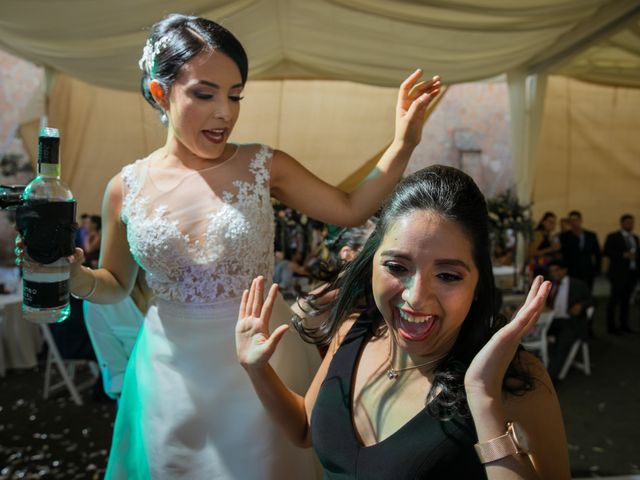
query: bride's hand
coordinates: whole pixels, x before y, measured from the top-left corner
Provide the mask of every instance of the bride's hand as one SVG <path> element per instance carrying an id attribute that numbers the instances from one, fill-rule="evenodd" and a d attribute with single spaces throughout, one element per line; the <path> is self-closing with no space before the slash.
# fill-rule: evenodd
<path id="1" fill-rule="evenodd" d="M 16 266 L 22 267 L 26 264 L 32 268 L 36 268 L 37 269 L 42 268 L 42 264 L 36 262 L 25 255 L 25 246 L 23 238 L 19 235 L 17 235 L 14 242 L 15 246 L 14 252 L 16 256 L 15 261 Z M 85 259 L 84 253 L 81 248 L 76 247 L 71 255 L 66 257 L 70 264 L 70 277 L 71 279 L 75 278 L 82 267 Z"/>
<path id="2" fill-rule="evenodd" d="M 396 110 L 395 141 L 401 145 L 406 145 L 412 148 L 420 143 L 425 117 L 425 113 L 428 106 L 440 93 L 441 85 L 440 76 L 435 76 L 427 81 L 419 81 L 422 75 L 422 70 L 418 69 L 413 73 L 401 84 L 398 94 Z"/>
<path id="3" fill-rule="evenodd" d="M 235 329 L 236 349 L 239 362 L 245 369 L 260 368 L 267 364 L 281 338 L 288 329 L 288 325 L 282 325 L 270 334 L 268 325 L 278 290 L 277 284 L 272 284 L 266 299 L 263 303 L 263 298 L 265 281 L 263 277 L 257 277 L 253 281 L 249 290 L 245 290 L 242 297 L 237 324 Z"/>
<path id="4" fill-rule="evenodd" d="M 464 381 L 468 402 L 481 401 L 485 399 L 499 400 L 501 396 L 502 386 L 505 373 L 514 356 L 523 335 L 533 327 L 545 305 L 545 301 L 551 287 L 551 283 L 538 276 L 534 281 L 524 304 L 511 321 L 494 334 L 484 347 L 480 350 L 471 363 L 466 373 Z"/>

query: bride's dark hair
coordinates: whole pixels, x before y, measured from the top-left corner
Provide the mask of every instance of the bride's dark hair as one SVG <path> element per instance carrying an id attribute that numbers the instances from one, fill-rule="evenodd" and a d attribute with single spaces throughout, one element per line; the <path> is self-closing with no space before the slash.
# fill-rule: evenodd
<path id="1" fill-rule="evenodd" d="M 239 68 L 243 86 L 246 82 L 248 74 L 248 61 L 246 53 L 241 44 L 232 33 L 220 25 L 210 20 L 200 17 L 177 14 L 170 14 L 152 26 L 150 34 L 140 66 L 143 71 L 141 82 L 141 92 L 148 103 L 163 114 L 164 112 L 154 99 L 149 90 L 149 82 L 156 79 L 167 93 L 183 65 L 202 51 L 219 51 L 227 55 Z"/>
<path id="2" fill-rule="evenodd" d="M 313 328 L 305 326 L 305 320 L 297 319 L 292 322 L 304 340 L 321 345 L 328 345 L 344 319 L 355 312 L 366 312 L 372 319 L 372 333 L 378 335 L 384 332 L 385 324 L 374 303 L 371 283 L 373 258 L 390 226 L 398 219 L 415 211 L 428 210 L 457 223 L 471 240 L 473 259 L 479 274 L 474 300 L 453 346 L 446 357 L 436 366 L 434 382 L 427 398 L 430 413 L 439 418 L 450 418 L 456 415 L 468 415 L 464 385 L 464 375 L 471 361 L 496 331 L 507 322 L 496 310 L 496 292 L 490 255 L 488 211 L 484 197 L 471 177 L 458 169 L 434 164 L 407 177 L 398 184 L 382 209 L 376 228 L 367 241 L 359 254 L 332 283 L 320 292 L 306 297 L 308 316 L 314 316 L 331 308 L 331 313 L 328 318 Z M 518 353 L 506 373 L 503 389 L 509 393 L 520 394 L 533 388 L 533 379 L 520 365 Z M 333 289 L 340 289 L 336 299 L 330 305 L 316 301 Z"/>

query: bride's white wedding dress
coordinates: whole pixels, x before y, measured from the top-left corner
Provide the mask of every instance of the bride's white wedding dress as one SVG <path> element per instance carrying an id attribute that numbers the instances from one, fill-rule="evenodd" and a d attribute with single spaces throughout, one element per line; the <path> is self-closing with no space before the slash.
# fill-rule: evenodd
<path id="1" fill-rule="evenodd" d="M 307 479 L 316 478 L 312 451 L 295 448 L 268 418 L 235 354 L 234 331 L 241 294 L 257 274 L 271 279 L 274 257 L 273 252 L 274 230 L 269 188 L 272 151 L 263 145 L 241 145 L 233 157 L 222 164 L 203 170 L 154 168 L 148 158 L 123 168 L 122 175 L 125 191 L 122 209 L 122 217 L 133 256 L 147 274 L 146 279 L 155 296 L 128 365 L 117 415 L 106 479 Z M 271 362 L 286 383 L 303 394 L 320 361 L 316 349 L 303 343 L 294 332 L 288 332 Z M 272 328 L 289 319 L 288 307 L 280 297 L 272 319 Z"/>

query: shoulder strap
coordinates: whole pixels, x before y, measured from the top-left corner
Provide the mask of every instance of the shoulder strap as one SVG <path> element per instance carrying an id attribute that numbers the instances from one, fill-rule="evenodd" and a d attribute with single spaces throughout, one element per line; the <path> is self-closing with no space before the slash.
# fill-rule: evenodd
<path id="1" fill-rule="evenodd" d="M 257 185 L 269 187 L 270 183 L 270 172 L 273 154 L 273 150 L 268 146 L 262 144 L 250 162 L 249 167 L 250 171 L 254 174 L 256 186 Z"/>
<path id="2" fill-rule="evenodd" d="M 123 203 L 120 216 L 124 224 L 128 223 L 130 208 L 133 200 L 140 189 L 143 182 L 145 169 L 142 167 L 146 164 L 141 159 L 122 168 L 121 172 L 121 176 L 123 184 Z"/>

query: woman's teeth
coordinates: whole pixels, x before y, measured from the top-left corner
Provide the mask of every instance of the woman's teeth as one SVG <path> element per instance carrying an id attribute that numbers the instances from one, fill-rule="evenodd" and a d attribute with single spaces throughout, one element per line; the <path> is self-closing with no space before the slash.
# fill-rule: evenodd
<path id="1" fill-rule="evenodd" d="M 224 139 L 225 129 L 212 129 L 210 130 L 204 130 L 204 134 L 208 137 L 215 140 L 221 140 L 223 137 Z"/>
<path id="2" fill-rule="evenodd" d="M 435 316 L 431 315 L 423 316 L 413 316 L 409 314 L 402 310 L 398 309 L 399 313 L 403 320 L 414 323 L 423 323 L 435 319 Z"/>

